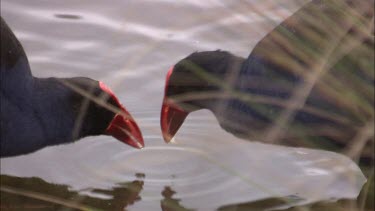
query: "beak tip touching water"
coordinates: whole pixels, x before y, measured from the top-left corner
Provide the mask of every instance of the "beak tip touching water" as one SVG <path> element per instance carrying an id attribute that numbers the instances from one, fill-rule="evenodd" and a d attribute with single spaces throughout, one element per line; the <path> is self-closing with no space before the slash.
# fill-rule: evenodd
<path id="1" fill-rule="evenodd" d="M 131 146 L 135 148 L 140 149 L 144 148 L 144 141 L 140 130 L 138 126 L 135 121 L 131 118 L 129 114 L 126 116 L 120 115 L 122 114 L 116 114 L 112 121 L 106 130 L 106 134 L 110 135 L 114 137 L 122 142 Z"/>
<path id="2" fill-rule="evenodd" d="M 174 135 L 172 135 L 167 132 L 163 131 L 162 134 L 163 132 L 163 138 L 166 143 L 170 143 L 171 139 L 172 141 L 173 136 Z"/>
<path id="3" fill-rule="evenodd" d="M 183 123 L 185 119 L 188 114 L 189 113 L 185 111 L 172 103 L 167 103 L 165 99 L 164 101 L 161 112 L 161 120 L 160 118 L 161 124 L 161 128 L 164 140 L 167 143 L 171 142 L 171 141 Z"/>

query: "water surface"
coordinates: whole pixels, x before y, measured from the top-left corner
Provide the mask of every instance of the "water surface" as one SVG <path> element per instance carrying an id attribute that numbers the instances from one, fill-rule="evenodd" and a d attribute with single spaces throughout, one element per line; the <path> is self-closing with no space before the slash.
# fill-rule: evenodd
<path id="1" fill-rule="evenodd" d="M 365 180 L 359 168 L 350 160 L 335 153 L 313 150 L 288 148 L 247 142 L 234 137 L 221 129 L 212 113 L 204 110 L 191 114 L 177 135 L 173 144 L 165 144 L 162 138 L 159 123 L 160 110 L 163 93 L 165 75 L 169 67 L 185 56 L 195 51 L 222 49 L 246 57 L 254 45 L 273 27 L 307 1 L 226 1 L 221 0 L 197 1 L 146 0 L 140 1 L 123 1 L 117 0 L 99 1 L 85 0 L 79 1 L 1 0 L 1 15 L 8 23 L 22 43 L 29 58 L 33 74 L 39 77 L 63 77 L 86 76 L 100 80 L 112 87 L 120 100 L 133 115 L 143 132 L 146 148 L 142 150 L 132 149 L 108 136 L 92 137 L 72 144 L 46 148 L 30 155 L 1 159 L 2 194 L 7 193 L 1 202 L 2 208 L 9 208 L 58 210 L 64 207 L 80 209 L 127 210 L 212 210 L 228 206 L 276 197 L 281 202 L 267 206 L 290 206 L 294 204 L 304 204 L 315 201 L 356 197 Z"/>

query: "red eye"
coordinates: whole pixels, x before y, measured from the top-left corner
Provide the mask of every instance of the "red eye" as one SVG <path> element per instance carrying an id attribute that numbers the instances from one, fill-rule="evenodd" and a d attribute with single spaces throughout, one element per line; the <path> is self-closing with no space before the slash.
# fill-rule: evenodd
<path id="1" fill-rule="evenodd" d="M 111 96 L 112 99 L 115 100 L 116 103 L 121 107 L 122 107 L 121 104 L 118 99 L 115 95 L 113 91 L 106 85 L 103 82 L 99 81 L 99 85 L 101 89 Z"/>

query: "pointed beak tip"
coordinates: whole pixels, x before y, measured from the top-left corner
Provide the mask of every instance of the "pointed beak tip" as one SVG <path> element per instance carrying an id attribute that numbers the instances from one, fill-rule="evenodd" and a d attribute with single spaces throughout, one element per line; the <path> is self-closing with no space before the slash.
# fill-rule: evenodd
<path id="1" fill-rule="evenodd" d="M 161 127 L 163 138 L 166 143 L 170 143 L 173 139 L 179 129 L 182 125 L 189 112 L 186 111 L 176 105 L 164 103 L 163 104 L 161 112 L 161 119 L 160 117 L 161 123 Z"/>
<path id="2" fill-rule="evenodd" d="M 167 133 L 164 133 L 163 131 L 163 138 L 165 143 L 170 143 L 173 138 L 173 136 Z"/>
<path id="3" fill-rule="evenodd" d="M 110 124 L 106 131 L 106 134 L 110 135 L 122 142 L 131 146 L 138 149 L 144 148 L 144 141 L 141 132 L 136 123 L 133 119 L 129 119 L 118 114 L 114 118 Z"/>
<path id="4" fill-rule="evenodd" d="M 143 141 L 143 139 L 141 143 L 138 142 L 138 147 L 137 145 L 138 149 L 143 149 L 145 146 Z"/>
<path id="5" fill-rule="evenodd" d="M 145 147 L 144 141 L 141 133 L 139 129 L 134 127 L 133 128 L 133 129 L 129 131 L 128 137 L 124 140 L 121 140 L 122 142 L 131 146 L 138 149 L 141 149 Z"/>
<path id="6" fill-rule="evenodd" d="M 135 148 L 139 149 L 143 149 L 145 147 L 143 141 L 141 142 L 135 142 L 137 143 L 132 142 L 131 144 L 128 142 L 126 142 L 126 143 Z"/>
<path id="7" fill-rule="evenodd" d="M 134 148 L 139 149 L 143 149 L 145 146 L 142 136 L 140 136 L 140 133 L 136 133 L 132 132 L 134 134 L 130 135 L 134 137 L 130 137 L 128 136 L 124 138 L 122 138 L 114 137 L 116 138 L 121 141 L 121 142 L 126 144 Z M 139 138 L 136 138 L 137 137 Z"/>

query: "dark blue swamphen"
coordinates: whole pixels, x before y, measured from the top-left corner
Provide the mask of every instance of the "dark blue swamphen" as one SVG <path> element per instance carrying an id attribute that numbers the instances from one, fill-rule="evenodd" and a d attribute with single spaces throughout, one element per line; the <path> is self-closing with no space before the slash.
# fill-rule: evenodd
<path id="1" fill-rule="evenodd" d="M 180 61 L 171 68 L 167 75 L 161 117 L 161 127 L 165 141 L 169 142 L 176 133 L 189 113 L 201 109 L 209 109 L 214 113 L 221 127 L 236 136 L 244 139 L 291 146 L 317 148 L 345 153 L 354 158 L 360 154 L 373 160 L 373 147 L 367 147 L 373 144 L 374 130 L 374 62 L 373 10 L 370 1 L 350 1 L 312 0 L 266 35 L 254 48 L 246 59 L 222 50 L 193 53 Z"/>
<path id="2" fill-rule="evenodd" d="M 72 142 L 86 136 L 102 135 L 110 135 L 125 143 L 137 148 L 142 148 L 144 144 L 141 133 L 135 121 L 121 104 L 115 95 L 104 83 L 86 77 L 66 78 L 41 78 L 33 77 L 30 68 L 27 57 L 21 44 L 5 21 L 1 17 L 1 64 L 0 68 L 1 78 L 0 112 L 1 140 L 1 157 L 15 156 L 33 152 L 47 146 Z"/>

